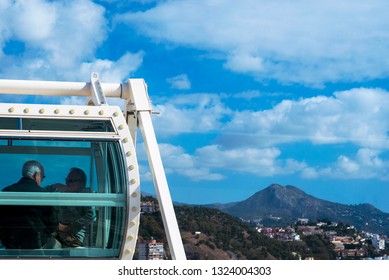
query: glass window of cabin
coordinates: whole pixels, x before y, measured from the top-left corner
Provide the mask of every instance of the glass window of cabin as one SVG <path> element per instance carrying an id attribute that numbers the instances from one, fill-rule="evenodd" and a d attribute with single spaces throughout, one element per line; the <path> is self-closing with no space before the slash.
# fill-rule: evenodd
<path id="1" fill-rule="evenodd" d="M 88 226 L 87 233 L 83 250 L 73 248 L 24 250 L 10 249 L 5 248 L 0 245 L 0 258 L 37 258 L 41 257 L 60 258 L 119 258 L 125 228 L 127 208 L 126 198 L 127 184 L 126 170 L 119 140 L 111 137 L 104 138 L 104 133 L 110 133 L 114 131 L 109 121 L 71 121 L 65 120 L 60 122 L 56 120 L 5 118 L 0 118 L 0 173 L 8 175 L 0 177 L 0 191 L 5 187 L 17 182 L 21 177 L 22 165 L 28 160 L 36 160 L 42 163 L 45 169 L 45 177 L 42 187 L 58 183 L 65 184 L 65 179 L 71 167 L 81 168 L 87 175 L 87 185 L 90 189 L 90 193 L 17 193 L 17 199 L 6 192 L 0 192 L 0 205 L 14 205 L 22 207 L 29 205 L 48 205 L 56 207 L 93 207 L 96 216 L 95 221 Z M 75 131 L 92 131 L 101 133 L 102 137 L 98 139 L 89 139 L 75 136 L 71 139 L 63 139 L 59 136 L 53 137 L 37 138 L 18 136 L 18 138 L 1 136 L 1 129 L 10 130 L 31 130 L 56 131 L 60 130 Z"/>

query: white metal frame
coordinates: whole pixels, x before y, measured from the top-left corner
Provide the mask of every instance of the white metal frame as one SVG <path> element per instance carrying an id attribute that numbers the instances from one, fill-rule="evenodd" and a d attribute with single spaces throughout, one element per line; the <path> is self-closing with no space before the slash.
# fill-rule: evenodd
<path id="1" fill-rule="evenodd" d="M 100 83 L 98 73 L 92 73 L 90 83 L 73 82 L 34 81 L 20 80 L 0 80 L 0 94 L 20 94 L 66 96 L 84 96 L 90 98 L 89 105 L 96 105 L 85 110 L 85 106 L 79 106 L 80 110 L 75 111 L 74 106 L 54 105 L 35 105 L 23 106 L 0 103 L 1 111 L 7 110 L 8 114 L 13 113 L 16 108 L 22 110 L 19 114 L 24 114 L 45 117 L 43 108 L 52 108 L 53 115 L 62 116 L 82 116 L 87 118 L 90 113 L 102 116 L 109 113 L 110 117 L 118 117 L 117 106 L 108 106 L 106 97 L 114 97 L 126 100 L 127 104 L 125 115 L 124 123 L 117 125 L 121 135 L 127 135 L 121 139 L 123 143 L 132 143 L 135 150 L 137 128 L 141 129 L 142 135 L 146 150 L 157 196 L 172 258 L 178 260 L 185 260 L 186 257 L 166 178 L 151 118 L 152 109 L 147 91 L 147 87 L 143 79 L 130 79 L 125 83 Z M 135 161 L 128 166 L 130 170 L 137 173 L 136 178 L 129 178 L 129 192 L 130 196 L 129 221 L 126 240 L 122 259 L 132 259 L 138 232 L 140 207 L 139 207 L 139 178 L 138 165 L 134 154 Z M 126 153 L 126 157 L 131 157 L 131 148 Z"/>

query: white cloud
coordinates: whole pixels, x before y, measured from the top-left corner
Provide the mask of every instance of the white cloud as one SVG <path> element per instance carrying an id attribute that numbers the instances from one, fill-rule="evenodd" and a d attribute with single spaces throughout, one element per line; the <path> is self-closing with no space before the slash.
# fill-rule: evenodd
<path id="1" fill-rule="evenodd" d="M 178 95 L 164 102 L 160 100 L 155 110 L 162 113 L 153 119 L 158 136 L 168 136 L 185 133 L 206 133 L 212 138 L 215 144 L 198 148 L 191 156 L 180 148 L 173 151 L 171 146 L 169 155 L 179 155 L 178 158 L 171 156 L 169 165 L 182 167 L 180 173 L 195 177 L 195 172 L 204 172 L 201 167 L 211 174 L 215 170 L 230 170 L 236 172 L 254 174 L 258 176 L 269 176 L 293 174 L 300 174 L 304 178 L 341 178 L 346 179 L 389 178 L 386 174 L 389 163 L 380 154 L 389 149 L 388 133 L 389 129 L 389 93 L 379 89 L 358 88 L 346 91 L 336 92 L 331 97 L 321 96 L 296 100 L 284 100 L 269 110 L 257 111 L 233 111 L 224 104 L 223 95 L 207 94 Z M 282 148 L 281 144 L 290 144 L 308 142 L 325 149 L 332 150 L 329 145 L 342 143 L 356 145 L 360 149 L 356 155 L 340 154 L 335 162 L 324 162 L 319 166 L 312 166 L 297 159 L 287 158 L 281 154 Z M 322 147 L 328 144 L 328 148 Z"/>
<path id="2" fill-rule="evenodd" d="M 16 38 L 26 42 L 36 43 L 42 40 L 46 40 L 50 36 L 51 36 L 54 30 L 54 26 L 57 19 L 57 10 L 55 6 L 45 1 L 37 0 L 32 0 L 30 1 L 15 1 L 15 4 L 11 6 L 10 10 L 12 15 L 13 23 L 11 27 L 12 28 Z"/>
<path id="3" fill-rule="evenodd" d="M 211 168 L 215 168 L 229 170 L 233 172 L 248 173 L 263 177 L 278 175 L 292 174 L 300 171 L 307 167 L 306 165 L 291 159 L 284 160 L 278 159 L 282 152 L 278 149 L 273 147 L 260 149 L 254 148 L 221 149 L 222 147 L 214 145 L 199 148 L 195 153 L 196 161 L 203 166 Z"/>
<path id="4" fill-rule="evenodd" d="M 143 61 L 144 52 L 143 51 L 134 54 L 130 53 L 125 54 L 116 61 L 97 59 L 92 62 L 85 62 L 81 64 L 80 72 L 75 72 L 80 76 L 76 78 L 87 77 L 90 73 L 95 72 L 99 73 L 100 79 L 103 82 L 109 83 L 110 82 L 120 82 L 124 80 L 124 78 L 129 78 L 129 74 L 134 72 L 138 68 L 139 68 Z"/>
<path id="5" fill-rule="evenodd" d="M 225 67 L 232 70 L 237 72 L 248 73 L 259 73 L 263 71 L 264 71 L 263 59 L 259 56 L 253 55 L 246 51 L 240 51 L 238 52 L 234 52 L 230 54 L 225 65 Z"/>
<path id="6" fill-rule="evenodd" d="M 255 147 L 261 146 L 265 147 L 285 143 L 308 141 L 317 144 L 350 143 L 363 147 L 389 149 L 389 140 L 387 134 L 389 130 L 389 94 L 383 90 L 359 88 L 347 91 L 337 92 L 331 97 L 320 96 L 302 99 L 296 101 L 290 100 L 284 100 L 269 110 L 259 111 L 249 111 L 235 112 L 234 116 L 224 129 L 225 134 L 221 140 L 225 145 L 235 146 L 239 145 L 244 146 L 248 145 Z"/>
<path id="7" fill-rule="evenodd" d="M 223 172 L 233 173 L 252 174 L 261 177 L 268 177 L 288 175 L 294 174 L 306 179 L 315 179 L 319 178 L 348 180 L 349 179 L 376 179 L 384 181 L 389 181 L 388 171 L 389 161 L 381 158 L 381 151 L 372 149 L 359 149 L 356 155 L 351 156 L 339 155 L 336 161 L 332 163 L 322 163 L 324 166 L 315 167 L 294 159 L 281 157 L 281 151 L 277 148 L 273 147 L 267 148 L 246 148 L 224 149 L 220 146 L 214 145 L 198 148 L 193 157 L 195 165 L 204 167 L 208 170 L 223 170 Z"/>
<path id="8" fill-rule="evenodd" d="M 196 150 L 193 155 L 186 152 L 182 147 L 164 143 L 159 145 L 161 155 L 166 174 L 174 174 L 183 176 L 195 181 L 217 181 L 226 179 L 225 172 L 232 173 L 245 173 L 253 174 L 260 177 L 269 177 L 277 175 L 282 175 L 298 173 L 307 168 L 306 164 L 290 159 L 283 160 L 279 158 L 281 152 L 276 148 L 255 149 L 251 148 L 243 148 L 227 150 L 223 150 L 222 147 L 214 145 L 202 147 Z M 138 145 L 138 160 L 145 160 L 146 156 L 143 144 L 140 148 Z"/>
<path id="9" fill-rule="evenodd" d="M 9 11 L 10 1 L 6 0 L 0 0 L 0 58 L 3 59 L 3 49 L 6 42 L 11 36 L 11 29 L 10 31 L 11 26 L 9 24 Z"/>
<path id="10" fill-rule="evenodd" d="M 311 167 L 305 169 L 302 173 L 302 177 L 310 179 L 314 179 L 320 177 L 331 179 L 335 178 L 338 179 L 369 179 L 374 178 L 385 181 L 389 180 L 388 171 L 389 161 L 381 158 L 381 151 L 372 149 L 366 149 L 364 148 L 357 151 L 356 155 L 352 156 L 339 155 L 336 162 L 330 164 L 326 167 L 319 167 L 315 168 Z"/>
<path id="11" fill-rule="evenodd" d="M 223 118 L 229 114 L 231 110 L 226 107 L 221 101 L 221 96 L 214 94 L 193 94 L 189 95 L 177 95 L 168 100 L 158 100 L 158 102 L 153 109 L 161 114 L 157 115 L 154 115 L 153 120 L 158 135 L 172 135 L 182 133 L 195 133 L 214 132 L 219 130 L 223 125 Z"/>
<path id="12" fill-rule="evenodd" d="M 170 86 L 174 89 L 185 90 L 187 90 L 191 88 L 191 83 L 187 75 L 186 74 L 182 74 L 171 78 L 169 78 L 168 77 L 167 82 L 172 85 Z"/>
<path id="13" fill-rule="evenodd" d="M 388 171 L 389 161 L 385 159 L 385 151 L 389 149 L 387 134 L 389 130 L 389 94 L 383 90 L 359 88 L 335 93 L 331 97 L 319 96 L 294 100 L 284 100 L 269 110 L 240 112 L 229 109 L 223 102 L 223 95 L 207 94 L 179 95 L 167 100 L 158 100 L 157 111 L 162 112 L 154 123 L 158 136 L 187 133 L 206 133 L 217 143 L 199 147 L 191 154 L 182 148 L 167 144 L 161 145 L 161 151 L 166 169 L 169 174 L 179 174 L 195 180 L 223 180 L 226 173 L 252 174 L 259 177 L 298 175 L 306 179 L 328 178 L 345 179 L 372 179 L 389 180 Z M 331 152 L 331 147 L 325 148 L 324 145 L 344 143 L 355 145 L 360 148 L 355 155 L 340 153 L 335 162 L 322 162 L 317 167 L 297 158 L 289 158 L 282 154 L 282 145 L 308 141 Z M 225 120 L 231 120 L 224 125 Z"/>
<path id="14" fill-rule="evenodd" d="M 120 82 L 141 65 L 144 53 L 126 53 L 116 60 L 100 59 L 96 57 L 96 51 L 107 38 L 108 31 L 108 23 L 105 17 L 105 9 L 89 0 L 71 1 L 48 1 L 42 0 L 20 1 L 2 1 L 0 5 L 0 58 L 0 76 L 7 78 L 24 79 L 35 79 L 56 80 L 89 81 L 90 71 L 99 71 L 104 82 Z M 12 45 L 16 42 L 24 46 L 20 53 L 4 53 L 4 48 L 9 44 L 8 49 L 12 49 Z"/>
<path id="15" fill-rule="evenodd" d="M 316 179 L 320 176 L 315 168 L 309 167 L 304 168 L 301 172 L 301 177 L 307 179 Z"/>
<path id="16" fill-rule="evenodd" d="M 61 102 L 60 103 L 64 105 L 87 105 L 87 99 L 84 97 L 70 96 L 72 97 L 65 97 L 61 98 Z"/>
<path id="17" fill-rule="evenodd" d="M 389 7 L 389 3 L 384 0 L 374 0 L 367 2 L 347 0 L 339 2 L 334 0 L 324 1 L 312 1 L 304 0 L 291 2 L 284 0 L 269 1 L 263 0 L 244 0 L 235 2 L 200 0 L 192 0 L 174 1 L 163 1 L 145 12 L 127 13 L 117 18 L 138 29 L 142 35 L 149 36 L 156 40 L 224 54 L 226 67 L 234 71 L 248 73 L 259 79 L 276 79 L 285 83 L 294 82 L 304 83 L 318 86 L 325 82 L 348 81 L 388 77 L 389 61 L 383 59 L 389 48 L 388 26 L 389 22 L 386 12 Z"/>
<path id="18" fill-rule="evenodd" d="M 234 98 L 241 98 L 246 100 L 250 100 L 252 99 L 261 97 L 262 95 L 259 91 L 255 90 L 250 90 L 252 91 L 246 91 L 238 93 L 233 95 Z"/>
<path id="19" fill-rule="evenodd" d="M 197 164 L 192 156 L 185 152 L 183 148 L 178 146 L 174 146 L 170 144 L 160 144 L 159 146 L 165 170 L 167 174 L 173 173 L 187 177 L 194 181 L 216 181 L 224 179 L 224 176 L 218 173 L 212 172 L 209 167 L 205 167 L 201 164 Z"/>

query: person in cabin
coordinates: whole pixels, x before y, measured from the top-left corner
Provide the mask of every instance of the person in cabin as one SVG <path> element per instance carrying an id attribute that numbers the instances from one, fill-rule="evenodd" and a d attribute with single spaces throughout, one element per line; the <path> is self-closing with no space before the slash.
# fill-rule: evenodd
<path id="1" fill-rule="evenodd" d="M 80 247 L 84 246 L 84 241 L 86 236 L 87 228 L 95 219 L 95 212 L 93 207 L 87 206 L 61 206 L 57 207 L 58 215 L 58 221 L 59 221 L 57 229 L 54 235 L 61 243 L 63 247 Z M 70 170 L 65 180 L 66 184 L 56 184 L 46 187 L 47 190 L 52 191 L 77 193 L 90 193 L 91 189 L 86 187 L 87 177 L 85 173 L 82 169 L 73 166 Z"/>
<path id="2" fill-rule="evenodd" d="M 52 235 L 56 228 L 58 223 L 56 216 L 55 210 L 52 206 L 28 205 L 2 205 L 0 208 L 0 238 L 4 247 L 8 249 L 46 249 L 61 248 L 61 245 Z M 18 182 L 4 188 L 2 192 L 45 192 L 41 185 L 45 177 L 44 167 L 41 163 L 35 160 L 29 160 L 24 163 L 22 167 L 22 177 Z"/>

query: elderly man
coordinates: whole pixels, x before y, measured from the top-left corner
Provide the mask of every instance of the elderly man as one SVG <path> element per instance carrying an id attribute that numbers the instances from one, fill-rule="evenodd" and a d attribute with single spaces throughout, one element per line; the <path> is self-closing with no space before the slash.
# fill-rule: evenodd
<path id="1" fill-rule="evenodd" d="M 7 249 L 36 249 L 40 248 L 49 249 L 62 247 L 56 239 L 52 237 L 52 233 L 56 230 L 57 220 L 52 206 L 1 206 L 0 221 L 0 237 L 3 244 Z M 3 192 L 45 192 L 40 186 L 45 177 L 43 165 L 36 160 L 31 160 L 24 163 L 22 170 L 22 177 L 18 182 L 3 189 Z"/>

